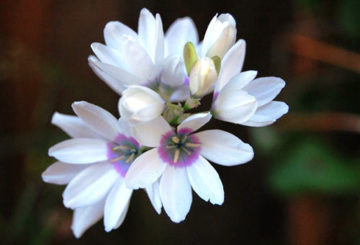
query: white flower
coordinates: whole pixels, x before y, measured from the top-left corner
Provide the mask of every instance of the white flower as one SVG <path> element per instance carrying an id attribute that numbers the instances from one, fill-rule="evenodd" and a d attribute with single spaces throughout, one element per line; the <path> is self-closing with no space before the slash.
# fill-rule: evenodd
<path id="1" fill-rule="evenodd" d="M 78 117 L 55 113 L 51 122 L 60 127 L 73 138 L 59 143 L 49 149 L 49 155 L 55 157 L 58 161 L 49 167 L 42 175 L 45 182 L 60 184 L 67 184 L 63 197 L 64 205 L 69 208 L 75 209 L 72 228 L 75 236 L 79 237 L 93 224 L 104 216 L 105 231 L 109 231 L 120 226 L 125 218 L 133 190 L 126 187 L 124 181 L 128 168 L 141 152 L 139 143 L 133 138 L 128 124 L 123 120 L 118 120 L 108 112 L 98 106 L 85 102 L 74 102 L 73 108 Z M 147 186 L 146 191 L 152 204 L 158 213 L 162 210 L 158 192 L 158 182 L 151 186 Z"/>
<path id="2" fill-rule="evenodd" d="M 201 55 L 202 57 L 206 56 L 210 58 L 216 56 L 223 58 L 224 54 L 235 44 L 237 30 L 236 29 L 236 23 L 232 15 L 228 14 L 222 14 L 219 16 L 215 15 L 208 26 L 206 31 L 201 49 Z"/>
<path id="3" fill-rule="evenodd" d="M 120 94 L 130 85 L 139 85 L 151 87 L 155 90 L 163 88 L 172 101 L 177 101 L 184 100 L 188 97 L 189 93 L 184 93 L 184 87 L 187 87 L 187 81 L 183 61 L 178 57 L 182 57 L 183 48 L 186 42 L 198 43 L 198 36 L 196 28 L 192 20 L 188 17 L 176 20 L 170 27 L 164 37 L 161 17 L 157 13 L 155 17 L 146 9 L 142 9 L 139 18 L 138 32 L 137 33 L 120 22 L 113 21 L 106 24 L 104 31 L 105 45 L 98 43 L 94 43 L 90 46 L 97 57 L 93 56 L 89 56 L 89 63 L 94 72 L 114 90 Z"/>
<path id="4" fill-rule="evenodd" d="M 213 204 L 221 205 L 224 200 L 224 193 L 222 183 L 216 171 L 206 159 L 218 164 L 226 166 L 231 166 L 245 163 L 253 158 L 253 151 L 250 145 L 243 142 L 235 136 L 222 130 L 210 130 L 194 133 L 211 119 L 210 113 L 199 113 L 191 116 L 186 119 L 178 126 L 175 132 L 166 121 L 161 117 L 147 123 L 139 124 L 134 127 L 134 133 L 139 140 L 144 146 L 157 147 L 144 153 L 136 159 L 130 167 L 128 172 L 125 178 L 125 182 L 128 187 L 135 189 L 147 186 L 159 180 L 160 197 L 165 211 L 173 222 L 180 222 L 184 220 L 190 208 L 192 200 L 192 188 L 204 201 L 209 201 Z"/>
<path id="5" fill-rule="evenodd" d="M 215 66 L 215 65 L 212 59 L 207 57 L 203 57 L 197 61 L 191 70 L 189 80 L 189 85 L 191 94 L 195 97 L 201 97 L 205 95 L 210 92 L 213 88 L 213 84 L 214 84 L 217 78 L 217 72 Z"/>
<path id="6" fill-rule="evenodd" d="M 122 96 L 119 101 L 118 106 L 121 117 L 127 120 L 131 120 L 133 122 L 145 121 L 149 121 L 154 119 L 161 115 L 165 106 L 165 102 L 158 93 L 146 87 L 140 86 L 131 86 L 124 91 Z"/>

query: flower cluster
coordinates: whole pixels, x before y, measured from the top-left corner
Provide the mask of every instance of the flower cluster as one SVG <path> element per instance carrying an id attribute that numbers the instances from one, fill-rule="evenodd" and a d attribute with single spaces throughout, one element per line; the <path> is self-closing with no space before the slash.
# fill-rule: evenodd
<path id="1" fill-rule="evenodd" d="M 198 130 L 213 118 L 241 125 L 257 127 L 269 125 L 288 112 L 288 106 L 283 102 L 273 101 L 285 84 L 282 79 L 274 77 L 256 78 L 257 71 L 242 71 L 245 54 L 245 40 L 236 40 L 236 22 L 230 14 L 215 15 L 207 28 L 203 41 L 199 42 L 196 28 L 192 20 L 187 17 L 176 20 L 164 34 L 160 15 L 153 16 L 147 9 L 142 9 L 139 19 L 138 33 L 119 22 L 109 22 L 104 29 L 105 44 L 93 43 L 91 47 L 96 56 L 89 56 L 89 65 L 100 78 L 121 96 L 118 103 L 118 108 L 121 118 L 117 118 L 104 109 L 87 102 L 74 102 L 72 106 L 76 116 L 54 113 L 52 123 L 58 126 L 72 138 L 59 143 L 49 149 L 49 155 L 57 159 L 42 175 L 44 181 L 55 184 L 67 185 L 63 195 L 63 201 L 65 206 L 74 210 L 72 229 L 76 237 L 80 237 L 88 228 L 103 217 L 106 232 L 118 228 L 124 221 L 133 191 L 140 188 L 145 190 L 153 207 L 160 214 L 162 207 L 173 222 L 180 222 L 184 220 L 190 209 L 192 201 L 192 189 L 202 199 L 211 203 L 221 205 L 224 201 L 224 189 L 218 173 L 209 162 L 225 166 L 233 166 L 249 162 L 254 156 L 252 147 L 231 133 L 217 129 L 202 131 Z M 205 112 L 193 113 L 200 104 L 203 97 L 212 94 L 212 103 Z"/>

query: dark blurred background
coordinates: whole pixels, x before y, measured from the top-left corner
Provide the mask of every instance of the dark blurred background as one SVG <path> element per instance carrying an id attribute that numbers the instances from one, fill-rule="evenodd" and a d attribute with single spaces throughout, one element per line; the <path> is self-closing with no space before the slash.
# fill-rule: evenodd
<path id="1" fill-rule="evenodd" d="M 344 244 L 360 244 L 360 139 L 360 79 L 360 0 L 236 0 L 231 1 L 143 0 L 126 1 L 122 0 L 79 0 L 75 1 L 53 0 L 0 0 L 0 160 L 0 232 L 2 244 L 248 244 L 286 244 L 299 245 Z M 290 104 L 290 112 L 274 125 L 263 128 L 249 128 L 216 122 L 210 123 L 209 128 L 219 127 L 233 132 L 254 147 L 256 157 L 249 164 L 231 168 L 215 166 L 224 184 L 226 196 L 224 206 L 214 206 L 199 199 L 195 193 L 192 208 L 186 220 L 180 224 L 173 224 L 164 213 L 160 217 L 154 212 L 144 192 L 139 191 L 134 194 L 129 212 L 123 225 L 112 233 L 105 233 L 101 222 L 89 229 L 79 241 L 75 239 L 70 231 L 72 212 L 63 207 L 61 194 L 64 187 L 42 183 L 41 174 L 54 160 L 47 156 L 48 148 L 68 136 L 49 123 L 53 112 L 72 113 L 70 105 L 75 100 L 85 100 L 97 104 L 117 115 L 117 95 L 94 75 L 87 64 L 87 56 L 92 53 L 89 45 L 94 41 L 103 42 L 102 30 L 109 20 L 119 20 L 136 30 L 139 12 L 142 7 L 161 14 L 165 30 L 178 17 L 189 16 L 193 18 L 198 28 L 201 40 L 209 22 L 215 13 L 230 12 L 237 21 L 238 37 L 247 40 L 247 53 L 244 69 L 259 70 L 259 76 L 280 76 L 288 83 L 278 98 Z"/>

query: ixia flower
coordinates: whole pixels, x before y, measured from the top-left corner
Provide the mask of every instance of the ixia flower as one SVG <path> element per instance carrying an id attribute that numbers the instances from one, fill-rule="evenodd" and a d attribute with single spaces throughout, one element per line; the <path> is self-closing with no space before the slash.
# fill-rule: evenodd
<path id="1" fill-rule="evenodd" d="M 125 178 L 125 182 L 127 186 L 134 189 L 143 188 L 159 181 L 160 198 L 165 211 L 173 222 L 180 222 L 184 220 L 190 209 L 192 201 L 192 188 L 204 201 L 209 201 L 213 204 L 221 205 L 224 200 L 224 193 L 222 183 L 216 171 L 206 159 L 218 164 L 225 166 L 231 166 L 245 163 L 253 158 L 253 150 L 250 145 L 243 142 L 235 136 L 227 132 L 220 130 L 208 130 L 194 133 L 211 119 L 211 113 L 199 113 L 191 116 L 186 119 L 178 126 L 176 131 L 161 117 L 147 123 L 139 124 L 134 127 L 134 134 L 144 146 L 156 147 L 144 153 L 133 162 Z"/>
<path id="2" fill-rule="evenodd" d="M 245 41 L 239 40 L 226 54 L 222 62 L 221 69 L 217 80 L 215 84 L 212 108 L 212 111 L 215 117 L 221 120 L 243 125 L 257 127 L 269 125 L 288 112 L 288 107 L 286 103 L 273 100 L 280 92 L 286 83 L 280 78 L 274 77 L 264 77 L 255 79 L 257 72 L 253 71 L 240 72 L 243 65 L 245 53 Z"/>
<path id="3" fill-rule="evenodd" d="M 185 100 L 188 95 L 187 82 L 184 65 L 182 59 L 183 48 L 186 42 L 198 43 L 198 36 L 196 28 L 192 20 L 187 17 L 176 20 L 170 27 L 165 36 L 160 15 L 156 13 L 155 17 L 146 9 L 142 9 L 140 13 L 138 28 L 137 33 L 122 23 L 114 21 L 107 23 L 104 30 L 105 45 L 98 43 L 93 43 L 91 46 L 97 57 L 89 56 L 89 63 L 95 73 L 111 87 L 115 91 L 120 94 L 130 85 L 140 85 L 150 87 L 156 90 L 161 90 L 164 95 L 169 97 L 173 101 Z"/>
<path id="4" fill-rule="evenodd" d="M 63 197 L 64 205 L 69 208 L 75 209 L 72 228 L 76 237 L 80 237 L 89 227 L 104 216 L 105 231 L 110 231 L 120 226 L 125 218 L 133 190 L 126 187 L 124 180 L 130 165 L 140 155 L 142 150 L 140 144 L 132 135 L 128 124 L 123 120 L 118 120 L 108 112 L 98 106 L 85 102 L 74 102 L 73 108 L 78 117 L 55 113 L 51 122 L 60 127 L 73 138 L 59 143 L 49 149 L 49 155 L 55 157 L 58 161 L 49 167 L 43 174 L 44 182 L 59 184 L 67 184 Z M 145 188 L 152 204 L 159 214 L 161 211 L 161 203 L 158 191 L 158 182 Z"/>

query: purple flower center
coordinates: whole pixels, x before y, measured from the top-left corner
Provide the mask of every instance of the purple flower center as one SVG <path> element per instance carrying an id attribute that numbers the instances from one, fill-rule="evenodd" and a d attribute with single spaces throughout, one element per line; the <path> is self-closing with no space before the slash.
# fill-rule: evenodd
<path id="1" fill-rule="evenodd" d="M 126 136 L 120 133 L 113 142 L 109 142 L 107 146 L 108 146 L 107 154 L 109 162 L 113 165 L 116 170 L 121 176 L 125 177 L 126 174 L 131 164 L 140 153 L 140 146 L 138 142 L 134 138 Z"/>
<path id="2" fill-rule="evenodd" d="M 197 137 L 191 134 L 192 130 L 188 129 L 182 129 L 177 132 L 177 134 L 172 131 L 169 132 L 164 135 L 161 140 L 160 147 L 158 147 L 158 152 L 162 160 L 172 166 L 176 167 L 180 167 L 189 166 L 195 162 L 198 159 L 201 145 Z"/>

